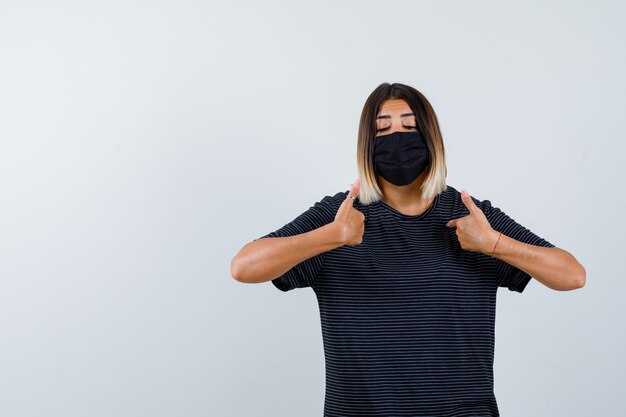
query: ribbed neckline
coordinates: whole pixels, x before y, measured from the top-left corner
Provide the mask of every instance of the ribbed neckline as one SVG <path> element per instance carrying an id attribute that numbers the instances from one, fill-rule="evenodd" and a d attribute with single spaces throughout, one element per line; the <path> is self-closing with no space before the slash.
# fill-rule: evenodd
<path id="1" fill-rule="evenodd" d="M 435 198 L 433 202 L 426 211 L 417 215 L 408 215 L 400 212 L 394 208 L 388 205 L 381 200 L 378 201 L 381 207 L 398 217 L 402 219 L 409 220 L 420 220 L 429 215 L 436 207 L 438 205 L 441 193 L 440 193 L 435 196 Z"/>

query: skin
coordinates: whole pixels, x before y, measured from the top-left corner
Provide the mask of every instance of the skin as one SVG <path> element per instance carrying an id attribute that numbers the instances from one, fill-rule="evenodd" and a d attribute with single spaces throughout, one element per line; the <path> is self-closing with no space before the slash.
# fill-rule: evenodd
<path id="1" fill-rule="evenodd" d="M 250 283 L 259 283 L 269 281 L 283 274 L 296 265 L 313 256 L 346 245 L 356 245 L 361 244 L 365 226 L 365 215 L 353 207 L 353 199 L 346 197 L 336 213 L 334 221 L 314 230 L 294 236 L 258 239 L 248 243 L 241 249 L 231 261 L 230 268 L 232 277 L 239 282 Z M 358 178 L 351 187 L 349 195 L 358 196 L 360 183 Z"/>
<path id="2" fill-rule="evenodd" d="M 471 251 L 479 251 L 487 255 L 495 257 L 515 266 L 524 271 L 549 288 L 562 291 L 582 288 L 586 281 L 586 270 L 572 254 L 560 248 L 546 248 L 524 243 L 499 233 L 492 228 L 483 212 L 475 204 L 466 190 L 462 190 L 462 200 L 471 213 L 464 217 L 452 220 L 445 225 L 456 230 L 456 234 L 463 249 Z M 435 199 L 423 200 L 420 194 L 420 188 L 425 178 L 424 171 L 414 182 L 405 186 L 396 186 L 380 176 L 376 177 L 383 194 L 382 201 L 404 214 L 417 215 L 427 210 Z M 415 116 L 401 116 L 412 111 L 407 102 L 401 99 L 392 99 L 382 103 L 377 119 L 377 136 L 388 134 L 398 131 L 416 131 Z"/>
<path id="3" fill-rule="evenodd" d="M 377 181 L 383 195 L 381 199 L 386 204 L 404 214 L 413 215 L 417 215 L 422 213 L 428 209 L 435 199 L 433 198 L 425 200 L 421 198 L 421 186 L 425 178 L 425 170 L 411 183 L 404 186 L 397 186 L 389 182 L 379 175 L 377 177 Z M 401 99 L 391 99 L 383 102 L 377 115 L 376 124 L 376 137 L 393 133 L 397 131 L 406 132 L 413 132 L 417 131 L 416 119 L 414 115 L 408 116 L 406 114 L 414 114 L 407 102 Z"/>
<path id="4" fill-rule="evenodd" d="M 340 205 L 333 222 L 312 231 L 289 237 L 257 239 L 245 245 L 231 261 L 231 275 L 238 281 L 248 283 L 259 283 L 269 281 L 283 274 L 299 263 L 320 253 L 346 245 L 357 245 L 361 243 L 364 232 L 364 215 L 353 207 L 353 199 L 348 197 Z M 483 212 L 474 204 L 467 190 L 461 192 L 463 202 L 469 210 L 469 215 L 449 221 L 445 227 L 456 228 L 456 234 L 463 250 L 478 251 L 518 267 L 549 288 L 562 291 L 583 288 L 586 280 L 586 269 L 568 252 L 560 248 L 548 248 L 531 245 L 513 239 L 493 230 Z M 405 186 L 396 186 L 378 175 L 377 180 L 383 194 L 382 201 L 402 213 L 410 215 L 419 215 L 430 207 L 435 198 L 422 200 L 420 188 L 425 177 L 423 172 L 412 183 Z M 404 100 L 394 99 L 383 102 L 376 120 L 377 136 L 388 134 L 398 131 L 417 131 L 415 117 L 404 114 L 413 112 Z M 349 196 L 358 197 L 360 184 L 358 179 L 351 186 Z"/>
<path id="5" fill-rule="evenodd" d="M 558 247 L 548 248 L 528 244 L 518 241 L 492 229 L 483 212 L 475 204 L 466 190 L 462 190 L 462 200 L 471 213 L 469 215 L 447 222 L 446 227 L 456 227 L 456 234 L 463 249 L 473 251 L 479 251 L 487 255 L 495 257 L 515 266 L 526 272 L 544 285 L 552 289 L 562 291 L 571 290 L 584 287 L 586 280 L 586 270 L 571 253 Z"/>

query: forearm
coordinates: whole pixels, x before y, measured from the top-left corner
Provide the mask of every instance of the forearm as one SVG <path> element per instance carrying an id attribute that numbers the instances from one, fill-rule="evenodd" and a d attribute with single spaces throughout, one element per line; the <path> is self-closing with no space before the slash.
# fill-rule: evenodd
<path id="1" fill-rule="evenodd" d="M 249 243 L 243 247 L 231 262 L 231 275 L 238 281 L 248 283 L 259 283 L 269 281 L 280 276 L 296 265 L 318 254 L 343 246 L 340 236 L 339 226 L 333 222 L 309 232 L 287 237 L 278 237 L 258 239 Z"/>
<path id="2" fill-rule="evenodd" d="M 495 257 L 524 271 L 551 289 L 564 291 L 579 288 L 585 285 L 586 275 L 584 267 L 568 252 L 558 247 L 550 248 L 532 245 L 521 242 L 502 234 L 498 243 L 499 232 L 493 231 L 490 240 L 490 246 L 481 251 L 487 255 Z M 492 253 L 494 246 L 496 247 L 495 253 Z"/>

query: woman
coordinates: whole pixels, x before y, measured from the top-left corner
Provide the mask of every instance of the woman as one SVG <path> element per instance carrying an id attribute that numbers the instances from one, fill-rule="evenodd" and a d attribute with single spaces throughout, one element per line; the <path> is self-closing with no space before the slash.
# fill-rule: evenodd
<path id="1" fill-rule="evenodd" d="M 282 291 L 311 286 L 319 302 L 326 366 L 326 390 L 324 416 L 499 416 L 493 384 L 494 332 L 497 288 L 504 287 L 521 293 L 532 277 L 554 290 L 569 290 L 585 286 L 585 268 L 570 254 L 524 228 L 487 200 L 481 201 L 446 184 L 445 152 L 437 118 L 431 105 L 421 93 L 408 85 L 383 83 L 367 99 L 361 117 L 358 136 L 358 178 L 348 191 L 326 196 L 288 224 L 245 245 L 231 262 L 231 273 L 236 280 L 248 283 L 271 282 Z"/>

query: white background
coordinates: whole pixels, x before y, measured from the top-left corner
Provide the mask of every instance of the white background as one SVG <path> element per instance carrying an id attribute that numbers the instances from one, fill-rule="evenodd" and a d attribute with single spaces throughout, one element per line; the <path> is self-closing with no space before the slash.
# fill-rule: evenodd
<path id="1" fill-rule="evenodd" d="M 0 1 L 0 416 L 322 416 L 324 395 L 324 363 L 319 314 L 314 294 L 309 288 L 282 293 L 270 284 L 241 284 L 230 277 L 230 260 L 244 244 L 287 223 L 324 196 L 348 189 L 356 177 L 356 129 L 365 98 L 381 82 L 401 82 L 419 89 L 433 104 L 442 128 L 448 164 L 448 184 L 494 204 L 533 232 L 571 253 L 587 268 L 585 288 L 561 293 L 532 280 L 523 294 L 499 289 L 496 332 L 495 391 L 502 416 L 613 416 L 626 414 L 622 393 L 626 380 L 623 296 L 626 290 L 623 262 L 625 192 L 626 64 L 624 49 L 626 7 L 619 1 L 534 1 L 530 2 L 396 1 L 237 2 L 175 1 L 14 1 Z"/>

